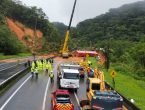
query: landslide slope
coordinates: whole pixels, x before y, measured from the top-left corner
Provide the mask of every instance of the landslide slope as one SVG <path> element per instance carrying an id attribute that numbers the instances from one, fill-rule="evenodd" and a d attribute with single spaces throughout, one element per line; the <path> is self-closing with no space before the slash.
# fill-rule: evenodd
<path id="1" fill-rule="evenodd" d="M 42 52 L 47 51 L 45 52 L 57 51 L 59 48 L 59 41 L 60 39 L 57 31 L 53 25 L 53 24 L 49 22 L 48 18 L 41 8 L 38 9 L 37 7 L 28 7 L 21 2 L 20 1 L 6 0 L 1 0 L 0 7 L 0 26 L 3 27 L 7 28 L 8 29 L 3 29 L 1 28 L 1 38 L 4 38 L 4 41 L 7 41 L 4 36 L 8 36 L 8 32 L 5 32 L 5 35 L 2 34 L 5 30 L 9 31 L 9 39 L 11 39 L 12 37 L 10 38 L 10 35 L 13 35 L 13 38 L 16 40 L 16 38 L 18 43 L 24 46 L 21 47 L 27 47 L 30 49 L 24 49 L 27 50 L 31 50 L 31 52 L 37 51 L 38 52 Z M 4 52 L 3 46 L 4 47 L 8 47 L 8 46 L 10 43 L 8 42 L 6 43 L 4 43 L 0 44 L 0 53 L 8 53 L 9 55 L 9 48 L 6 48 Z M 14 43 L 13 45 L 14 45 L 16 41 L 13 42 L 11 42 L 11 44 Z M 15 52 L 13 54 L 21 52 L 19 51 Z M 34 30 L 38 30 L 36 32 L 36 34 Z M 19 49 L 19 50 L 23 51 L 23 49 Z M 19 45 L 18 48 L 20 48 Z"/>

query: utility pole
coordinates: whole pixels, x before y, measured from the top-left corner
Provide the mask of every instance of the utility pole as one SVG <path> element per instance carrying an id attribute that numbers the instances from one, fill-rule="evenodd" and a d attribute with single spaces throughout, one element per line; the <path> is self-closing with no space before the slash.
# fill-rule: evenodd
<path id="1" fill-rule="evenodd" d="M 37 27 L 37 19 L 38 19 L 36 15 L 35 25 L 34 30 L 34 34 L 33 47 L 33 54 L 34 62 L 36 59 L 36 39 L 37 35 L 36 31 Z"/>

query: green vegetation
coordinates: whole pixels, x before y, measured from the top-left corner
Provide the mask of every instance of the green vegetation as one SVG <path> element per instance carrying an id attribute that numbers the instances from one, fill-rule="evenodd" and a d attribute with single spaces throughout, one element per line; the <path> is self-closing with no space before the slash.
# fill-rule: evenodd
<path id="1" fill-rule="evenodd" d="M 126 40 L 136 42 L 140 42 L 138 41 L 144 42 L 145 40 L 145 20 L 144 22 L 145 16 L 145 9 L 144 4 L 145 6 L 145 1 L 141 1 L 136 3 L 125 5 L 122 6 L 122 7 L 114 9 L 110 9 L 109 12 L 106 13 L 96 17 L 93 19 L 89 19 L 79 23 L 76 28 L 77 29 L 77 33 L 76 31 L 73 33 L 76 33 L 77 40 L 79 39 L 78 44 L 82 45 L 82 39 L 85 43 L 85 45 L 89 46 L 90 44 L 91 43 L 86 41 L 91 41 L 92 45 L 96 47 L 96 41 L 100 41 L 112 38 L 116 40 L 116 39 L 121 40 Z"/>
<path id="2" fill-rule="evenodd" d="M 144 110 L 145 108 L 145 97 L 144 99 L 145 95 L 144 93 L 145 89 L 145 82 L 137 79 L 135 79 L 131 76 L 130 76 L 128 72 L 124 73 L 126 72 L 118 71 L 115 69 L 117 73 L 116 77 L 115 78 L 116 85 L 115 87 L 117 88 L 114 88 L 128 99 L 133 99 L 135 100 L 135 104 L 141 109 Z M 115 70 L 113 69 L 119 65 L 113 66 L 111 64 L 111 68 L 110 68 L 108 73 L 104 68 L 105 67 L 99 67 L 104 73 L 105 74 L 105 78 L 106 82 L 108 82 L 111 86 L 112 84 L 112 79 L 110 75 L 110 72 L 113 70 Z M 89 58 L 89 60 L 91 60 L 93 65 L 92 66 L 93 68 L 98 67 L 98 66 L 97 62 L 95 58 Z"/>
<path id="3" fill-rule="evenodd" d="M 62 38 L 64 37 L 67 29 L 67 26 L 65 24 L 58 22 L 53 22 L 54 26 L 58 29 L 59 33 Z"/>
<path id="4" fill-rule="evenodd" d="M 95 50 L 100 51 L 100 48 L 103 48 L 102 52 L 104 53 L 105 57 L 105 58 L 109 57 L 110 66 L 109 73 L 113 68 L 118 73 L 116 79 L 115 77 L 116 83 L 116 90 L 118 91 L 129 99 L 133 98 L 135 100 L 135 104 L 139 107 L 144 110 L 145 108 L 145 85 L 145 31 L 145 21 L 144 23 L 145 15 L 145 1 L 139 1 L 141 2 L 131 3 L 133 4 L 123 5 L 122 7 L 114 9 L 110 9 L 110 11 L 106 13 L 96 17 L 93 19 L 86 20 L 78 24 L 76 28 L 72 30 L 72 41 L 75 42 L 72 46 L 76 47 L 76 44 L 78 48 L 86 50 L 86 48 L 90 49 L 91 50 Z M 97 64 L 95 64 L 96 60 L 92 59 L 94 63 L 93 67 L 95 66 L 99 67 L 103 72 L 104 70 L 106 81 L 109 82 L 112 86 L 112 80 L 108 72 L 105 70 L 107 63 L 106 61 L 104 66 L 102 67 Z"/>
<path id="5" fill-rule="evenodd" d="M 25 46 L 16 38 L 16 35 L 9 30 L 6 24 L 5 17 L 8 17 L 14 20 L 18 21 L 22 23 L 27 27 L 29 27 L 33 29 L 38 29 L 43 32 L 44 37 L 43 50 L 39 50 L 42 51 L 51 51 L 59 50 L 59 45 L 60 45 L 58 41 L 60 40 L 60 37 L 57 30 L 55 28 L 52 23 L 51 24 L 47 18 L 48 18 L 41 8 L 38 9 L 37 7 L 28 7 L 22 4 L 22 2 L 18 0 L 14 1 L 15 0 L 1 0 L 0 7 L 0 40 L 1 40 L 0 45 L 0 53 L 9 54 L 17 54 L 21 52 L 28 52 L 29 50 L 23 47 Z M 56 44 L 52 46 L 56 49 L 54 50 L 52 49 L 54 48 L 49 48 L 48 45 L 46 45 L 44 44 L 49 44 L 49 45 Z M 25 36 L 25 40 L 27 40 L 30 38 L 27 36 Z M 3 43 L 1 43 L 2 42 L 3 40 Z M 46 50 L 47 49 L 49 50 Z"/>
<path id="6" fill-rule="evenodd" d="M 89 19 L 79 23 L 76 28 L 72 31 L 72 40 L 74 45 L 70 45 L 76 47 L 76 44 L 78 48 L 85 49 L 90 47 L 91 50 L 95 50 L 99 51 L 100 47 L 104 49 L 104 54 L 107 55 L 106 58 L 108 57 L 108 51 L 109 53 L 109 59 L 111 63 L 111 67 L 112 67 L 116 70 L 122 73 L 125 73 L 133 77 L 133 78 L 145 81 L 145 24 L 144 20 L 145 16 L 145 9 L 144 4 L 145 6 L 145 1 L 139 1 L 141 2 L 131 3 L 133 4 L 123 5 L 122 7 L 114 9 L 110 9 L 109 12 L 106 13 L 96 17 L 93 19 Z"/>
<path id="7" fill-rule="evenodd" d="M 30 53 L 20 53 L 16 55 L 5 55 L 2 53 L 0 53 L 0 60 L 8 59 L 13 58 L 26 57 L 32 56 L 32 54 Z"/>
<path id="8" fill-rule="evenodd" d="M 0 31 L 0 53 L 4 53 L 6 55 L 13 55 L 23 51 L 25 52 L 27 49 L 18 39 L 15 34 L 11 32 L 9 28 L 7 26 L 5 21 L 4 16 L 0 15 L 0 28 L 1 26 Z"/>

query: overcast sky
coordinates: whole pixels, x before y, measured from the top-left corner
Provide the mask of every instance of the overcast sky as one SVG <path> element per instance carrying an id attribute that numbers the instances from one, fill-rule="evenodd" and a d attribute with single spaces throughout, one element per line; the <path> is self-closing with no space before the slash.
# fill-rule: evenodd
<path id="1" fill-rule="evenodd" d="M 141 0 L 77 0 L 76 10 L 74 16 L 72 24 L 72 26 L 75 26 L 77 23 L 86 19 L 93 18 L 108 11 L 111 8 L 115 8 L 119 7 L 124 4 L 131 3 L 138 1 L 143 1 Z M 51 22 L 58 21 L 58 22 L 62 22 L 67 25 L 68 25 L 71 14 L 72 9 L 74 1 L 75 0 L 21 0 L 22 2 L 28 6 L 36 6 L 43 9 L 43 10 L 46 14 Z"/>

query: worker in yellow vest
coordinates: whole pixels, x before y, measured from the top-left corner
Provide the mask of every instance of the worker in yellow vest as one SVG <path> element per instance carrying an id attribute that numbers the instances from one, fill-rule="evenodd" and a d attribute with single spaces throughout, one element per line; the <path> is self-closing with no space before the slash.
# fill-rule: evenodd
<path id="1" fill-rule="evenodd" d="M 46 67 L 45 65 L 46 69 L 47 74 L 49 70 L 49 63 L 46 63 Z"/>
<path id="2" fill-rule="evenodd" d="M 35 64 L 33 60 L 32 63 L 31 67 L 34 68 L 35 66 Z"/>
<path id="3" fill-rule="evenodd" d="M 51 83 L 54 82 L 54 76 L 53 71 L 50 71 L 49 78 L 50 76 Z"/>
<path id="4" fill-rule="evenodd" d="M 42 71 L 43 69 L 43 65 L 41 61 L 39 61 L 39 63 L 38 67 L 39 71 Z"/>
<path id="5" fill-rule="evenodd" d="M 35 64 L 33 60 L 32 62 L 31 69 L 31 73 L 33 77 L 34 74 Z"/>
<path id="6" fill-rule="evenodd" d="M 43 70 L 46 70 L 46 61 L 47 60 L 43 59 Z"/>
<path id="7" fill-rule="evenodd" d="M 38 77 L 38 68 L 39 67 L 35 66 L 34 72 L 36 76 L 37 79 Z"/>
<path id="8" fill-rule="evenodd" d="M 52 66 L 50 62 L 49 65 L 49 71 L 52 71 Z"/>

